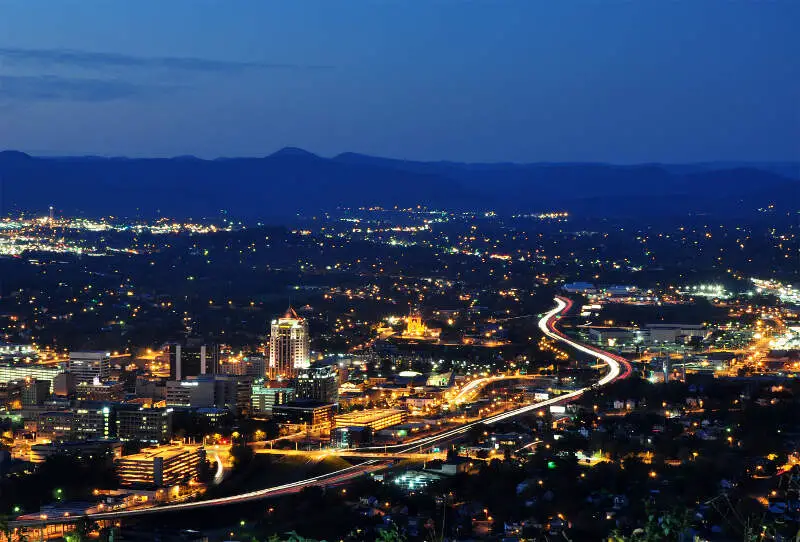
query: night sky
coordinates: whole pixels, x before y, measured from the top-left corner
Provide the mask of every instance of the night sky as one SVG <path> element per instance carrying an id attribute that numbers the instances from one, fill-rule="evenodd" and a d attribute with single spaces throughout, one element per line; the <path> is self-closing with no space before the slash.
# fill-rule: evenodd
<path id="1" fill-rule="evenodd" d="M 797 160 L 800 156 L 800 1 L 550 1 L 322 0 L 318 1 L 94 0 L 0 0 L 0 149 L 17 149 L 36 154 L 263 156 L 285 146 L 298 146 L 326 156 L 346 151 L 425 160 L 530 161 L 685 162 L 715 160 Z"/>

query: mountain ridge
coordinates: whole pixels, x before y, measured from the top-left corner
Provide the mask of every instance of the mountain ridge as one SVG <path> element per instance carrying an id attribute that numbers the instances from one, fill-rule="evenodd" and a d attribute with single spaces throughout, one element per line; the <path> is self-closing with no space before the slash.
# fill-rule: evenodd
<path id="1" fill-rule="evenodd" d="M 222 210 L 246 219 L 283 219 L 340 207 L 414 205 L 455 210 L 493 210 L 510 213 L 561 208 L 595 216 L 667 214 L 683 215 L 693 212 L 751 213 L 770 203 L 796 211 L 800 174 L 791 177 L 770 170 L 793 172 L 793 162 L 748 167 L 746 163 L 659 164 L 655 163 L 620 165 L 593 162 L 507 163 L 421 162 L 344 152 L 328 159 L 300 148 L 286 147 L 266 156 L 205 159 L 189 155 L 168 158 L 80 157 L 36 157 L 17 151 L 0 151 L 0 213 L 45 210 L 51 203 L 64 212 L 90 215 L 199 217 L 216 215 Z"/>

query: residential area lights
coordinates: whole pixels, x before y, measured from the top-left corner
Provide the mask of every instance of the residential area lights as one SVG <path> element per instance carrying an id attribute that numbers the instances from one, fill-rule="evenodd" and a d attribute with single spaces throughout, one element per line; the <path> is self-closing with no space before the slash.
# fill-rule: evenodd
<path id="1" fill-rule="evenodd" d="M 702 254 L 734 234 L 738 244 L 786 240 L 687 224 L 680 230 L 597 231 L 560 212 L 523 215 L 431 213 L 412 211 L 345 211 L 360 215 L 309 220 L 295 231 L 237 227 L 189 228 L 170 220 L 147 229 L 117 229 L 118 219 L 68 227 L 62 218 L 0 228 L 0 248 L 13 246 L 13 258 L 0 258 L 0 267 L 52 286 L 9 288 L 5 271 L 0 289 L 0 382 L 14 429 L 7 436 L 13 461 L 29 461 L 34 475 L 53 453 L 85 458 L 97 453 L 92 437 L 110 441 L 108 465 L 125 487 L 97 489 L 86 515 L 103 522 L 284 497 L 315 485 L 329 488 L 325 503 L 354 509 L 358 517 L 402 517 L 403 492 L 424 493 L 436 477 L 444 487 L 453 475 L 525 478 L 519 502 L 539 502 L 552 493 L 554 515 L 536 520 L 546 532 L 582 520 L 559 489 L 566 485 L 594 500 L 594 518 L 637 522 L 622 493 L 608 510 L 590 490 L 603 472 L 635 479 L 630 495 L 642 488 L 670 494 L 679 471 L 729 472 L 733 465 L 746 465 L 748 479 L 763 481 L 765 508 L 782 496 L 768 493 L 794 455 L 748 454 L 754 439 L 739 425 L 756 409 L 766 424 L 791 404 L 800 372 L 797 291 L 785 279 L 747 279 L 770 274 L 740 261 L 725 262 L 720 272 L 687 273 L 685 265 L 701 267 Z M 38 496 L 50 503 L 25 515 L 19 505 L 10 508 L 23 526 L 75 522 L 84 514 L 65 501 L 80 493 L 60 478 Z M 231 489 L 248 460 L 254 473 L 274 455 L 285 456 L 292 483 L 252 482 L 257 491 Z M 488 496 L 469 518 L 494 535 L 519 536 L 531 526 L 504 520 L 510 515 Z M 369 472 L 398 492 L 392 510 L 381 502 L 364 503 L 363 485 L 349 484 Z M 91 363 L 82 370 L 72 341 L 90 343 L 103 353 L 96 380 Z M 256 530 L 262 522 L 231 511 L 223 531 Z M 468 493 L 468 484 L 436 510 L 452 509 L 483 496 Z M 785 419 L 770 432 L 770 447 L 796 431 Z M 187 456 L 172 457 L 164 444 L 181 440 Z M 225 498 L 209 498 L 216 484 L 228 485 Z M 140 455 L 128 453 L 134 439 L 147 443 Z M 318 464 L 311 477 L 293 461 Z M 269 521 L 290 524 L 281 508 Z M 143 491 L 147 494 L 123 497 L 111 491 Z M 537 515 L 542 507 L 526 504 L 525 514 Z M 676 272 L 671 255 L 684 264 Z"/>

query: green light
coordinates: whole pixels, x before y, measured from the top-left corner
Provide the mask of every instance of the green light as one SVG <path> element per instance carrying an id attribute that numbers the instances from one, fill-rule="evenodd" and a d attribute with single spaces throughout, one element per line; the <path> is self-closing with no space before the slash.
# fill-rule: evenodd
<path id="1" fill-rule="evenodd" d="M 17 505 L 13 507 L 13 512 L 16 513 L 20 513 L 21 511 L 21 507 Z"/>
<path id="2" fill-rule="evenodd" d="M 555 469 L 556 467 L 556 463 L 553 461 L 548 461 L 547 466 L 548 469 Z"/>
<path id="3" fill-rule="evenodd" d="M 240 526 L 243 526 L 241 527 L 245 526 L 245 523 L 247 523 L 243 520 L 240 521 Z"/>

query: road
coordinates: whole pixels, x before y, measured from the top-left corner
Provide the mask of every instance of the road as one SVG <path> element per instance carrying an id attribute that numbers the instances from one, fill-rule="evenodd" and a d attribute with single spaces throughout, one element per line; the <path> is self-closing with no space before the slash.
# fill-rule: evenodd
<path id="1" fill-rule="evenodd" d="M 327 448 L 320 450 L 295 450 L 273 449 L 266 448 L 257 450 L 255 453 L 264 455 L 291 456 L 302 457 L 319 460 L 332 456 L 347 458 L 378 459 L 392 460 L 401 458 L 406 459 L 428 460 L 439 459 L 444 459 L 446 456 L 446 452 L 431 453 L 415 453 L 411 452 L 400 455 L 396 452 L 390 453 L 388 452 L 384 453 L 383 449 L 370 451 L 360 451 L 356 449 L 333 449 Z"/>
<path id="2" fill-rule="evenodd" d="M 459 404 L 473 400 L 475 396 L 479 395 L 482 389 L 492 383 L 505 380 L 518 379 L 516 380 L 533 379 L 540 378 L 535 375 L 499 375 L 497 376 L 491 376 L 475 379 L 466 384 L 449 402 Z"/>
<path id="3" fill-rule="evenodd" d="M 609 366 L 609 373 L 598 381 L 594 386 L 604 386 L 618 379 L 624 379 L 629 377 L 632 371 L 631 365 L 624 357 L 607 352 L 595 347 L 585 345 L 571 339 L 556 329 L 555 324 L 557 320 L 556 316 L 568 312 L 574 304 L 569 298 L 555 297 L 557 307 L 545 314 L 538 324 L 539 328 L 546 336 L 563 343 L 581 352 L 595 356 L 600 361 Z"/>
<path id="4" fill-rule="evenodd" d="M 88 514 L 94 520 L 99 521 L 191 510 L 255 501 L 297 493 L 305 488 L 317 485 L 332 486 L 340 485 L 364 474 L 384 468 L 390 461 L 371 460 L 323 475 L 264 489 L 221 498 L 131 510 L 122 510 L 111 512 Z M 38 517 L 9 522 L 12 528 L 25 526 L 29 527 L 42 526 L 43 520 Z M 47 523 L 69 523 L 78 521 L 82 518 L 76 516 L 56 517 L 48 518 Z"/>
<path id="5" fill-rule="evenodd" d="M 126 510 L 90 515 L 94 520 L 115 519 L 200 509 L 261 500 L 298 492 L 307 487 L 318 485 L 324 486 L 342 484 L 366 473 L 385 468 L 391 462 L 374 459 L 326 474 L 273 487 L 226 497 L 193 502 L 174 504 L 134 510 Z M 478 424 L 491 424 L 509 419 L 553 405 L 564 403 L 574 400 L 591 387 L 585 387 L 550 399 L 484 418 L 434 435 L 422 437 L 413 441 L 395 445 L 356 448 L 350 451 L 375 451 L 392 452 L 399 455 L 428 448 L 448 442 L 462 435 Z M 608 372 L 592 386 L 604 386 L 618 379 L 627 378 L 631 373 L 631 366 L 624 358 L 578 342 L 571 339 L 556 329 L 555 325 L 559 316 L 570 310 L 573 302 L 566 298 L 556 297 L 554 308 L 543 315 L 538 324 L 540 329 L 544 334 L 581 352 L 592 355 L 608 366 Z M 34 522 L 14 521 L 12 527 L 40 524 L 42 521 Z"/>
<path id="6" fill-rule="evenodd" d="M 224 477 L 225 473 L 225 465 L 221 456 L 218 451 L 212 450 L 208 455 L 212 458 L 217 465 L 213 479 L 214 485 L 219 485 L 222 481 Z"/>

